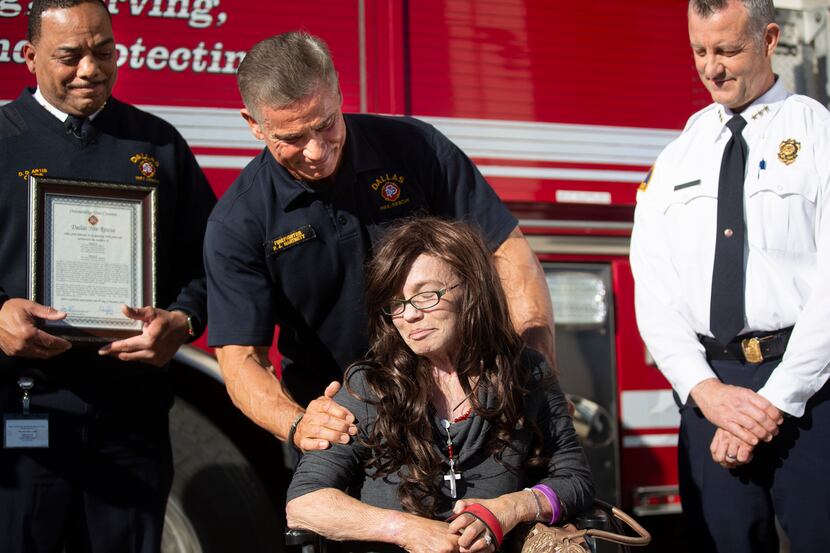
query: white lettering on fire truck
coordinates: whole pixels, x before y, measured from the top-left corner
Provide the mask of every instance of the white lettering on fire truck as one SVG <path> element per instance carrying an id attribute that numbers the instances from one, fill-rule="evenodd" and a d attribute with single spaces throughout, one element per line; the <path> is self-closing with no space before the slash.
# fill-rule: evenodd
<path id="1" fill-rule="evenodd" d="M 237 67 L 244 57 L 245 51 L 224 50 L 222 42 L 216 42 L 211 49 L 206 49 L 205 42 L 201 41 L 193 48 L 181 47 L 173 49 L 159 45 L 148 47 L 144 45 L 143 38 L 139 37 L 132 45 L 116 44 L 118 54 L 117 65 L 121 67 L 128 64 L 131 69 L 140 69 L 144 67 L 152 71 L 158 71 L 169 69 L 175 72 L 191 71 L 195 73 L 235 74 Z M 0 63 L 12 62 L 18 64 L 26 63 L 21 50 L 27 40 L 19 40 L 12 49 L 10 40 L 0 38 Z"/>
<path id="2" fill-rule="evenodd" d="M 196 47 L 192 49 L 182 47 L 171 50 L 165 46 L 157 45 L 148 49 L 143 43 L 143 39 L 139 36 L 133 44 L 128 47 L 122 44 L 117 44 L 118 58 L 117 63 L 119 67 L 128 63 L 131 69 L 140 69 L 145 66 L 148 70 L 158 71 L 168 68 L 173 71 L 180 72 L 190 70 L 196 73 L 206 72 L 213 73 L 235 74 L 237 67 L 244 57 L 245 51 L 238 51 L 224 50 L 221 42 L 216 42 L 210 50 L 205 48 L 205 42 L 200 41 Z"/>

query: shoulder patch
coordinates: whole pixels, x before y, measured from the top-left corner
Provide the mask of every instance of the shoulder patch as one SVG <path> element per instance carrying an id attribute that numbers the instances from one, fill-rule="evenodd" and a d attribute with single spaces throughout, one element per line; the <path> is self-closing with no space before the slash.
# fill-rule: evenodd
<path id="1" fill-rule="evenodd" d="M 649 170 L 644 179 L 640 184 L 637 191 L 645 192 L 648 187 L 654 171 L 654 165 Z"/>

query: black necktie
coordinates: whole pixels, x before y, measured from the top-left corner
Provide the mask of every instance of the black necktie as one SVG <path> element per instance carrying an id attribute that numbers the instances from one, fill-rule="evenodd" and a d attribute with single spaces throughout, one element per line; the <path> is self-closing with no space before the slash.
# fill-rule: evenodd
<path id="1" fill-rule="evenodd" d="M 71 134 L 78 139 L 84 141 L 88 138 L 90 123 L 88 118 L 82 118 L 71 115 L 68 115 L 65 121 L 65 126 L 67 130 L 67 134 Z"/>
<path id="2" fill-rule="evenodd" d="M 745 231 L 743 203 L 743 195 L 746 162 L 748 155 L 748 147 L 741 134 L 747 123 L 740 115 L 735 115 L 725 124 L 733 134 L 724 150 L 720 172 L 717 205 L 717 230 L 712 283 L 710 311 L 710 329 L 716 339 L 724 345 L 731 341 L 744 326 L 744 253 Z"/>

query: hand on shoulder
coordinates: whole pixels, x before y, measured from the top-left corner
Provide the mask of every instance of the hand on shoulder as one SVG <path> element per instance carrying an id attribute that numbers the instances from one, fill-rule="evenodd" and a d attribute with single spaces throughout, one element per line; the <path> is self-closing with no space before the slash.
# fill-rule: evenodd
<path id="1" fill-rule="evenodd" d="M 341 388 L 340 382 L 332 382 L 326 389 L 323 395 L 310 402 L 303 417 L 297 425 L 293 440 L 293 445 L 304 451 L 327 449 L 331 443 L 348 443 L 352 436 L 357 434 L 354 415 L 349 411 L 334 401 L 334 397 Z"/>

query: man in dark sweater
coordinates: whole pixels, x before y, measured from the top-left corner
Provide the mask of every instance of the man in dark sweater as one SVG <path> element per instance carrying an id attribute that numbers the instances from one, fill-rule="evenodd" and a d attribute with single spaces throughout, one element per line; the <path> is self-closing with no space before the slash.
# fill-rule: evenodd
<path id="1" fill-rule="evenodd" d="M 0 218 L 3 222 L 0 247 L 0 410 L 4 415 L 5 446 L 15 445 L 9 421 L 22 414 L 23 381 L 33 379 L 29 412 L 48 415 L 48 439 L 37 448 L 3 447 L 0 454 L 0 552 L 43 551 L 159 551 L 166 501 L 173 477 L 167 415 L 173 399 L 167 365 L 180 344 L 197 337 L 206 324 L 206 290 L 201 253 L 205 225 L 215 197 L 184 140 L 170 124 L 110 97 L 116 78 L 116 52 L 109 13 L 101 0 L 34 0 L 29 19 L 29 43 L 23 48 L 28 68 L 37 78 L 37 89 L 24 89 L 19 98 L 0 109 Z M 142 334 L 99 347 L 74 344 L 39 329 L 42 319 L 60 320 L 68 314 L 27 300 L 27 200 L 29 175 L 136 184 L 157 187 L 157 305 L 124 308 L 125 316 L 143 322 Z"/>

